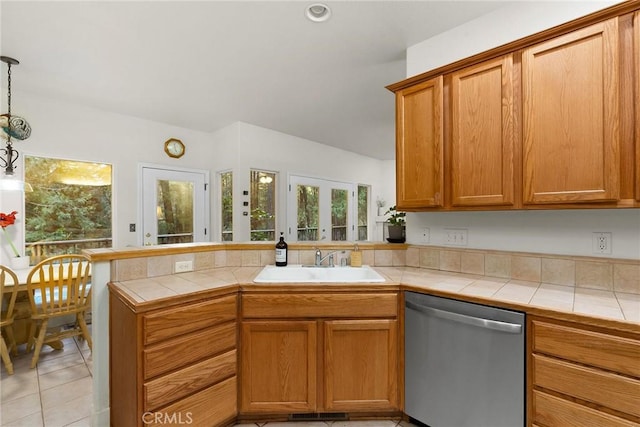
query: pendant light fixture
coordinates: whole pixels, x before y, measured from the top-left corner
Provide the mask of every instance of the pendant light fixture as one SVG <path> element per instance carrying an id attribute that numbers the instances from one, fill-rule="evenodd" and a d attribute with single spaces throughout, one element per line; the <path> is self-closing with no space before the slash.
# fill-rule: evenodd
<path id="1" fill-rule="evenodd" d="M 11 69 L 12 65 L 18 65 L 19 61 L 13 58 L 5 56 L 0 56 L 0 60 L 8 65 L 7 91 L 7 113 L 0 115 L 0 126 L 1 130 L 0 135 L 3 139 L 6 139 L 6 144 L 4 148 L 0 148 L 0 167 L 4 169 L 4 177 L 0 181 L 0 190 L 24 190 L 25 185 L 23 181 L 8 178 L 12 178 L 14 174 L 15 163 L 19 157 L 18 151 L 13 148 L 13 143 L 12 138 L 19 140 L 25 140 L 30 136 L 31 132 L 30 126 L 26 120 L 19 116 L 12 115 L 11 110 Z"/>

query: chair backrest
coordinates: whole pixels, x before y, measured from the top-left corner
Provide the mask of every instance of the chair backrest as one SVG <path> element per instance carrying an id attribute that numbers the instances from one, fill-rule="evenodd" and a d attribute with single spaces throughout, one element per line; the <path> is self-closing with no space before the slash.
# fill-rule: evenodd
<path id="1" fill-rule="evenodd" d="M 27 284 L 32 313 L 58 315 L 75 312 L 91 305 L 91 287 L 90 283 L 91 267 L 90 259 L 86 256 L 79 254 L 65 254 L 51 257 L 38 263 L 32 268 L 27 277 Z"/>
<path id="2" fill-rule="evenodd" d="M 0 319 L 0 324 L 3 325 L 11 323 L 17 294 L 19 281 L 15 273 L 8 267 L 0 265 L 0 300 L 6 294 L 10 295 L 6 311 L 2 311 Z"/>

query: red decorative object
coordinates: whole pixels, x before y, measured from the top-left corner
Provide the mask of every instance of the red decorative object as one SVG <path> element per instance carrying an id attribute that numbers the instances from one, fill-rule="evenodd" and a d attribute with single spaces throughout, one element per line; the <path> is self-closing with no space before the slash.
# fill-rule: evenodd
<path id="1" fill-rule="evenodd" d="M 9 214 L 0 213 L 0 227 L 4 228 L 15 223 L 16 215 L 19 212 L 15 211 L 14 211 Z"/>
<path id="2" fill-rule="evenodd" d="M 20 258 L 20 254 L 9 237 L 6 231 L 6 227 L 15 223 L 17 211 L 14 211 L 9 214 L 0 213 L 0 226 L 2 229 L 4 234 L 12 249 L 15 256 Z"/>

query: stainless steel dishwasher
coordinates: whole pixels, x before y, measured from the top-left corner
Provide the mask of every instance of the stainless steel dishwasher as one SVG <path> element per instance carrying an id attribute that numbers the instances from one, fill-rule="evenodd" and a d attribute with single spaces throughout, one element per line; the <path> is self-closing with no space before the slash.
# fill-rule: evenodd
<path id="1" fill-rule="evenodd" d="M 430 427 L 523 427 L 525 422 L 525 317 L 524 313 L 411 292 L 405 292 L 405 413 L 410 417 Z"/>

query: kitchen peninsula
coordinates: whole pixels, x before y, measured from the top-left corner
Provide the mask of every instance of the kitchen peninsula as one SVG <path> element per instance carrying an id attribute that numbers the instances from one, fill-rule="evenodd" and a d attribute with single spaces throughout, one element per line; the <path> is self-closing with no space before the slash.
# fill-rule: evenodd
<path id="1" fill-rule="evenodd" d="M 256 284 L 251 282 L 265 264 L 273 264 L 272 244 L 196 244 L 134 249 L 90 251 L 99 283 L 94 304 L 94 333 L 107 340 L 111 337 L 111 423 L 115 414 L 136 418 L 147 409 L 163 411 L 190 411 L 217 425 L 226 425 L 236 419 L 255 420 L 298 413 L 331 412 L 348 413 L 352 416 L 401 415 L 403 398 L 403 291 L 408 290 L 526 312 L 527 316 L 527 422 L 572 414 L 631 425 L 640 422 L 640 416 L 629 402 L 637 398 L 640 374 L 635 366 L 640 354 L 640 292 L 637 261 L 514 253 L 503 253 L 408 245 L 362 244 L 363 263 L 371 265 L 388 280 L 379 284 Z M 267 347 L 270 336 L 298 337 L 298 345 L 322 375 L 313 378 L 314 369 L 307 373 L 312 386 L 302 407 L 291 407 L 291 401 L 261 407 L 246 394 L 248 384 L 265 379 L 247 372 L 247 344 Z M 332 333 L 347 333 L 355 320 L 366 324 L 373 335 L 356 335 L 376 344 L 376 351 L 383 349 L 388 373 L 383 384 L 375 383 L 375 399 L 364 399 L 360 402 L 339 402 L 326 378 L 341 367 L 331 364 Z M 109 417 L 109 392 L 101 378 L 109 378 L 107 341 L 94 348 L 94 400 L 107 397 L 100 417 Z M 314 244 L 290 245 L 290 263 L 313 263 Z M 300 313 L 286 308 L 287 301 L 311 301 L 309 307 L 323 306 L 312 301 L 319 296 L 328 312 Z M 575 393 L 599 387 L 583 387 L 582 380 L 612 388 L 616 399 Z M 600 274 L 602 284 L 588 284 L 583 276 L 586 270 L 611 271 L 611 278 Z M 171 274 L 176 261 L 192 260 L 194 272 Z M 568 390 L 548 382 L 548 372 L 559 378 L 569 375 Z M 321 245 L 322 250 L 348 250 L 352 247 L 338 243 Z M 188 373 L 208 369 L 207 383 Z M 282 310 L 277 314 L 264 306 L 271 301 Z M 248 334 L 258 331 L 262 340 L 247 341 Z M 601 360 L 613 360 L 615 366 L 603 366 Z M 344 302 L 352 312 L 348 315 L 340 307 Z M 97 323 L 104 319 L 111 325 L 110 335 L 105 324 Z M 109 315 L 107 282 L 111 293 Z M 287 327 L 273 330 L 274 322 Z M 509 264 L 509 270 L 496 267 Z"/>

